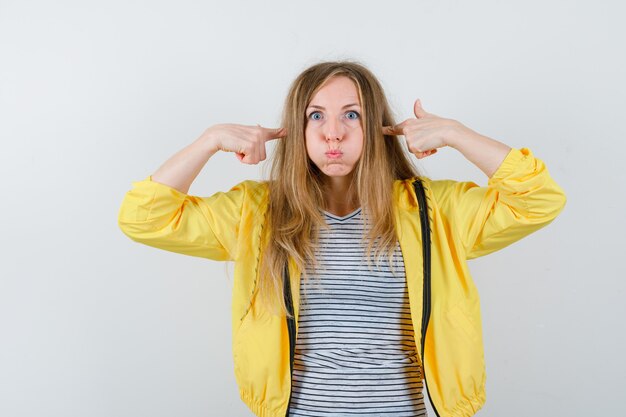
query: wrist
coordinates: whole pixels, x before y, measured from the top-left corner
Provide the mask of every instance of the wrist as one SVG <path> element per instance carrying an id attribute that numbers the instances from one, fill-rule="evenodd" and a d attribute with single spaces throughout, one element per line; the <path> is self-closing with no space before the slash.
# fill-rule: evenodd
<path id="1" fill-rule="evenodd" d="M 202 134 L 196 141 L 196 144 L 210 157 L 219 151 L 219 146 L 217 142 L 216 138 L 211 129 L 212 128 L 207 128 Z"/>
<path id="2" fill-rule="evenodd" d="M 459 150 L 466 142 L 470 141 L 480 135 L 476 132 L 459 122 L 455 120 L 446 141 L 446 145 L 457 150 Z"/>

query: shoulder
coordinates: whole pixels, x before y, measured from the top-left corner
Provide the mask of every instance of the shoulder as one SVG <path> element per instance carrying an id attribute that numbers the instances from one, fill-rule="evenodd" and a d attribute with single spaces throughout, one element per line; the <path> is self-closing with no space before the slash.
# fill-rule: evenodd
<path id="1" fill-rule="evenodd" d="M 227 194 L 237 195 L 242 201 L 242 205 L 247 206 L 262 206 L 267 200 L 269 188 L 267 181 L 245 180 L 231 187 Z"/>
<path id="2" fill-rule="evenodd" d="M 409 178 L 395 180 L 393 186 L 393 193 L 395 202 L 401 207 L 406 208 L 417 207 L 418 205 L 415 189 L 416 183 L 421 183 L 425 190 L 429 190 L 431 181 L 428 177 L 420 176 L 416 176 Z"/>
<path id="3" fill-rule="evenodd" d="M 449 179 L 439 179 L 435 180 L 425 176 L 416 176 L 405 179 L 399 179 L 394 182 L 394 198 L 400 206 L 414 207 L 418 206 L 415 187 L 416 183 L 420 183 L 425 192 L 427 199 L 433 204 L 437 205 L 441 200 L 445 200 L 460 189 L 465 189 L 479 186 L 472 182 L 465 182 Z"/>
<path id="4" fill-rule="evenodd" d="M 252 194 L 267 193 L 268 185 L 267 181 L 245 180 L 235 185 L 231 189 L 231 191 L 236 190 L 241 190 Z"/>

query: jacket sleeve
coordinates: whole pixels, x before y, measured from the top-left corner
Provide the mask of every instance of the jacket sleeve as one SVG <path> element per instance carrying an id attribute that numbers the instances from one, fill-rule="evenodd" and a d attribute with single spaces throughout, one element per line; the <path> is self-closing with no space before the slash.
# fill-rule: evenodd
<path id="1" fill-rule="evenodd" d="M 486 187 L 480 187 L 473 182 L 433 181 L 431 186 L 441 212 L 448 220 L 452 229 L 458 236 L 465 250 L 467 259 L 479 257 L 501 249 L 515 242 L 550 223 L 562 210 L 566 202 L 565 193 L 551 177 L 543 161 L 534 157 L 530 149 L 522 148 L 511 150 L 495 173 L 490 178 Z"/>
<path id="2" fill-rule="evenodd" d="M 133 188 L 126 193 L 118 214 L 118 225 L 125 234 L 134 241 L 165 250 L 192 256 L 224 261 L 233 259 L 236 248 L 237 237 L 246 188 L 244 183 L 239 184 L 226 193 L 219 192 L 209 197 L 190 196 L 171 187 L 154 181 L 150 176 L 141 181 L 133 182 Z"/>

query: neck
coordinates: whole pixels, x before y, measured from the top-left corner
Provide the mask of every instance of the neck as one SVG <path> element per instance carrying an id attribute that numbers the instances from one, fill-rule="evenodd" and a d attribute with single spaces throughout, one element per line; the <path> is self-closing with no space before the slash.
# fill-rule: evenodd
<path id="1" fill-rule="evenodd" d="M 351 178 L 341 177 L 329 177 L 327 182 L 325 191 L 326 195 L 326 205 L 325 210 L 338 216 L 343 216 L 351 213 L 357 209 L 360 205 L 355 190 L 350 190 Z"/>

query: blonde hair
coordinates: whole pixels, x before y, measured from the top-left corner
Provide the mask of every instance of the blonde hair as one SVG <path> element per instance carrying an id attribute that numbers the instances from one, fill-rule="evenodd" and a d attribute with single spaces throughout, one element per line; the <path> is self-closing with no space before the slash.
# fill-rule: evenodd
<path id="1" fill-rule="evenodd" d="M 283 295 L 283 272 L 289 258 L 293 258 L 303 274 L 302 278 L 307 280 L 306 265 L 318 265 L 314 252 L 319 229 L 327 226 L 319 209 L 326 207 L 323 178 L 319 170 L 308 157 L 305 141 L 306 109 L 316 92 L 332 77 L 345 76 L 354 82 L 358 90 L 362 113 L 361 121 L 364 135 L 363 151 L 352 176 L 351 189 L 362 208 L 363 218 L 372 225 L 366 237 L 368 265 L 372 250 L 377 264 L 384 252 L 391 261 L 396 244 L 395 223 L 393 215 L 392 189 L 394 180 L 414 177 L 418 175 L 417 169 L 412 163 L 403 145 L 396 138 L 383 135 L 382 127 L 396 125 L 384 92 L 375 76 L 362 64 L 351 61 L 321 62 L 306 69 L 293 81 L 285 101 L 281 126 L 287 130 L 286 137 L 278 141 L 273 155 L 270 175 L 268 211 L 264 230 L 266 243 L 261 261 L 259 284 L 260 301 L 273 311 L 286 311 Z"/>

